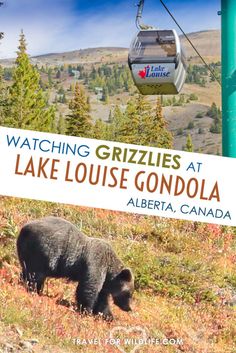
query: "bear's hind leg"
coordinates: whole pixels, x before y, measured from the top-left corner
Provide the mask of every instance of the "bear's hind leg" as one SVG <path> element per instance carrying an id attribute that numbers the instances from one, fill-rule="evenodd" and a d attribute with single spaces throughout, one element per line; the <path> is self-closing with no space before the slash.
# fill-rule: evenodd
<path id="1" fill-rule="evenodd" d="M 20 279 L 25 285 L 28 291 L 32 292 L 36 292 L 39 294 L 41 294 L 43 290 L 44 284 L 46 278 L 43 274 L 39 273 L 29 272 L 25 270 L 24 269 L 20 275 Z"/>
<path id="2" fill-rule="evenodd" d="M 37 277 L 36 282 L 36 289 L 38 294 L 41 295 L 43 291 L 45 281 L 46 277 L 43 275 L 41 274 Z"/>
<path id="3" fill-rule="evenodd" d="M 23 269 L 20 275 L 20 282 L 22 282 L 29 292 L 30 291 L 35 291 L 35 274 L 33 273 L 28 272 L 27 270 Z"/>

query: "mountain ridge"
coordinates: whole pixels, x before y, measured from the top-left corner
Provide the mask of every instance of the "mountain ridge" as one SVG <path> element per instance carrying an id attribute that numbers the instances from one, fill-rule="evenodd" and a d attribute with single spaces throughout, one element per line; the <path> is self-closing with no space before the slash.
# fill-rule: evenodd
<path id="1" fill-rule="evenodd" d="M 31 59 L 35 64 L 60 65 L 66 63 L 66 64 L 105 63 L 123 63 L 127 61 L 128 48 L 122 47 L 107 46 L 107 47 L 94 47 L 82 49 L 77 49 L 65 52 L 48 53 L 32 56 Z M 203 56 L 209 61 L 216 61 L 220 60 L 221 51 L 220 30 L 216 30 L 212 30 L 198 31 L 189 33 L 188 36 L 193 42 L 201 54 Z M 184 36 L 182 34 L 180 37 L 187 56 L 192 62 L 199 61 L 196 54 Z M 3 66 L 13 65 L 15 58 L 5 59 L 0 60 Z"/>

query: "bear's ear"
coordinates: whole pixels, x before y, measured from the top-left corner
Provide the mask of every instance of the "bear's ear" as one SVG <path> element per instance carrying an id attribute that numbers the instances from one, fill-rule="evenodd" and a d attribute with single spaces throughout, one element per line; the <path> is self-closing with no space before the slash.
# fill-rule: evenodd
<path id="1" fill-rule="evenodd" d="M 118 275 L 117 278 L 118 279 L 122 281 L 131 282 L 133 278 L 133 277 L 132 273 L 130 269 L 127 268 L 122 270 L 121 271 Z"/>

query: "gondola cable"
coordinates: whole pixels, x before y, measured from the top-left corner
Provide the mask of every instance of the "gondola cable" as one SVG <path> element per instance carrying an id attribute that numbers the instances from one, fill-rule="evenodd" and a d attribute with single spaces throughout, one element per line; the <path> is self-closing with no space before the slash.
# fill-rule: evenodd
<path id="1" fill-rule="evenodd" d="M 161 3 L 171 17 L 182 33 L 187 40 L 190 44 L 194 50 L 200 58 L 204 64 L 210 72 L 214 78 L 218 83 L 220 86 L 221 88 L 221 83 L 219 79 L 216 76 L 214 70 L 207 64 L 205 60 L 199 52 L 192 42 L 189 38 L 188 36 L 179 24 L 172 13 L 171 12 L 162 0 L 160 0 Z"/>

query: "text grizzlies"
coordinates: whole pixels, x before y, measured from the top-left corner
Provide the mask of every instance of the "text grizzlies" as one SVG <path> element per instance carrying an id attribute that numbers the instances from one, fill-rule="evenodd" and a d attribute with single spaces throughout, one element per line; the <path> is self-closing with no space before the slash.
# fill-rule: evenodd
<path id="1" fill-rule="evenodd" d="M 180 163 L 181 155 L 173 155 L 169 153 L 154 153 L 153 151 L 149 151 L 144 149 L 128 148 L 123 148 L 115 146 L 114 147 L 110 147 L 106 145 L 99 145 L 96 150 L 96 155 L 99 159 L 104 160 L 109 160 L 117 162 L 127 162 L 125 163 L 144 165 L 153 166 L 157 167 L 179 169 L 180 167 Z"/>

